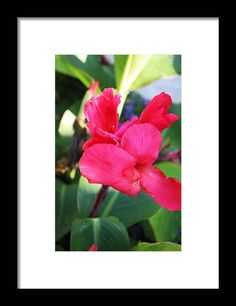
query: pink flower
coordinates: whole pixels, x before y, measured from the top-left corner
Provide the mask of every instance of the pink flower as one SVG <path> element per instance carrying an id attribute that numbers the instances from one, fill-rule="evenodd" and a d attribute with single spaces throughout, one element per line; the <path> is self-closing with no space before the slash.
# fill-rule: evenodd
<path id="1" fill-rule="evenodd" d="M 101 94 L 97 96 L 92 97 L 85 105 L 85 110 L 84 108 L 85 115 L 88 121 L 88 126 L 90 133 L 92 137 L 84 144 L 83 148 L 84 150 L 93 144 L 98 143 L 111 143 L 115 144 L 119 142 L 115 134 L 118 127 L 119 115 L 117 112 L 117 108 L 120 101 L 120 95 L 114 95 L 112 88 L 106 88 Z"/>
<path id="2" fill-rule="evenodd" d="M 157 159 L 162 141 L 161 133 L 153 124 L 147 123 L 134 123 L 121 133 L 120 146 L 109 143 L 98 143 L 91 146 L 85 150 L 79 162 L 79 167 L 82 175 L 86 177 L 90 183 L 98 183 L 110 186 L 119 191 L 131 196 L 136 196 L 141 189 L 145 192 L 149 193 L 160 205 L 170 210 L 181 210 L 181 185 L 176 179 L 168 178 L 158 169 L 151 164 Z"/>
<path id="3" fill-rule="evenodd" d="M 178 116 L 176 114 L 168 113 L 169 107 L 171 106 L 172 102 L 171 97 L 167 94 L 163 92 L 160 94 L 155 96 L 148 104 L 142 113 L 138 122 L 139 123 L 150 123 L 154 125 L 157 129 L 161 131 L 166 128 L 168 128 L 171 124 L 177 120 L 178 120 Z"/>
<path id="4" fill-rule="evenodd" d="M 167 112 L 172 102 L 171 97 L 164 92 L 154 97 L 149 103 L 142 113 L 139 120 L 138 117 L 134 117 L 130 120 L 124 123 L 118 128 L 118 124 L 119 116 L 117 111 L 118 105 L 120 102 L 120 95 L 114 95 L 112 88 L 107 88 L 99 95 L 91 98 L 85 105 L 85 115 L 88 121 L 88 127 L 92 137 L 84 144 L 83 149 L 86 150 L 90 146 L 96 143 L 108 143 L 118 145 L 122 135 L 126 129 L 135 123 L 151 123 L 160 131 L 170 126 L 174 121 L 178 120 L 178 116 Z"/>
<path id="5" fill-rule="evenodd" d="M 87 250 L 90 251 L 97 251 L 97 246 L 98 245 L 94 244 Z"/>
<path id="6" fill-rule="evenodd" d="M 85 143 L 84 148 L 85 151 L 79 162 L 79 167 L 82 175 L 86 177 L 90 183 L 98 183 L 110 186 L 119 191 L 131 196 L 136 196 L 141 189 L 145 192 L 149 193 L 160 205 L 170 210 L 181 210 L 181 185 L 178 180 L 172 178 L 168 178 L 158 169 L 151 164 L 157 159 L 162 141 L 160 131 L 169 126 L 178 119 L 178 115 L 167 113 L 172 102 L 171 98 L 168 94 L 162 93 L 154 97 L 144 110 L 139 118 L 135 117 L 118 127 L 119 116 L 117 112 L 117 108 L 120 101 L 120 96 L 113 93 L 113 89 L 104 89 L 101 95 L 92 98 L 85 104 L 85 115 L 88 121 L 88 127 L 92 137 Z"/>

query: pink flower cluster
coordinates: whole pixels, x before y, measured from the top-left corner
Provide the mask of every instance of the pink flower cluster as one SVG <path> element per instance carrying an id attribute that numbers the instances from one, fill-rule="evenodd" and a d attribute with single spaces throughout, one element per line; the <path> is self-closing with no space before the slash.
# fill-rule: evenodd
<path id="1" fill-rule="evenodd" d="M 154 97 L 149 103 L 143 111 L 140 118 L 135 117 L 119 126 L 119 116 L 117 110 L 120 100 L 120 95 L 114 93 L 112 88 L 106 88 L 100 95 L 92 97 L 85 105 L 85 114 L 91 137 L 84 145 L 84 152 L 79 162 L 79 167 L 82 175 L 86 177 L 90 183 L 98 183 L 110 186 L 119 191 L 131 196 L 137 196 L 141 189 L 151 195 L 158 204 L 170 210 L 181 210 L 181 185 L 177 179 L 173 178 L 167 178 L 162 171 L 152 165 L 157 159 L 162 142 L 162 137 L 160 131 L 168 127 L 179 118 L 176 114 L 167 113 L 172 102 L 171 97 L 164 92 Z"/>

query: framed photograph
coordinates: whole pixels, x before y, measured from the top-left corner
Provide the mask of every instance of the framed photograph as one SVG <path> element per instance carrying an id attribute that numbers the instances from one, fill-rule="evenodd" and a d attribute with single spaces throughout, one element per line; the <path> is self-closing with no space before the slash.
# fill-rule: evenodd
<path id="1" fill-rule="evenodd" d="M 159 289 L 184 288 L 218 288 L 218 73 L 218 19 L 177 19 L 120 19 L 87 18 L 55 19 L 36 19 L 18 18 L 19 83 L 18 88 L 20 141 L 19 146 L 19 214 L 18 218 L 19 244 L 18 254 L 19 259 L 18 288 L 151 288 Z"/>

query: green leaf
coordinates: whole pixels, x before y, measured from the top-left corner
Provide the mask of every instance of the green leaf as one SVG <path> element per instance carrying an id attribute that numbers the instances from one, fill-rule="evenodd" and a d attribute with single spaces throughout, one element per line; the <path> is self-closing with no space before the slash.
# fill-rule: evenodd
<path id="1" fill-rule="evenodd" d="M 140 74 L 148 62 L 151 56 L 149 55 L 116 55 L 115 58 L 115 67 L 116 83 L 118 91 L 122 94 L 129 90 L 132 86 L 133 84 L 140 75 Z"/>
<path id="2" fill-rule="evenodd" d="M 55 154 L 56 152 L 55 156 L 56 160 L 59 160 L 61 158 L 62 154 L 62 149 L 60 136 L 57 132 L 56 134 L 56 138 L 55 147 Z"/>
<path id="3" fill-rule="evenodd" d="M 139 243 L 138 245 L 131 249 L 131 251 L 181 251 L 181 245 L 169 242 L 161 242 L 157 243 Z"/>
<path id="4" fill-rule="evenodd" d="M 56 130 L 58 130 L 58 127 L 62 116 L 67 109 L 70 109 L 73 113 L 75 108 L 77 108 L 78 110 L 79 109 L 82 97 L 84 96 L 86 89 L 82 83 L 79 80 L 69 76 L 57 72 L 56 75 Z M 76 107 L 75 107 L 75 103 L 76 103 Z M 76 116 L 78 113 L 77 111 Z"/>
<path id="5" fill-rule="evenodd" d="M 110 187 L 109 186 L 108 192 L 98 212 L 98 216 L 105 217 L 112 216 L 116 217 L 127 227 L 128 227 L 142 220 L 148 219 L 151 216 L 157 212 L 160 207 L 149 195 L 142 192 L 141 191 L 137 197 L 131 197 L 117 191 Z M 79 188 L 77 198 L 77 204 L 78 214 L 79 218 L 84 218 L 88 217 L 96 198 L 98 192 L 102 185 L 98 184 L 90 184 L 85 177 L 81 176 L 79 183 Z"/>
<path id="6" fill-rule="evenodd" d="M 179 116 L 179 120 L 178 120 L 172 124 L 169 128 L 165 129 L 162 133 L 163 139 L 163 145 L 164 145 L 168 142 L 172 143 L 168 149 L 170 151 L 181 149 L 181 104 L 179 103 L 180 104 L 173 103 L 170 108 L 169 111 L 170 113 L 174 113 L 178 115 Z"/>
<path id="7" fill-rule="evenodd" d="M 130 90 L 136 90 L 145 86 L 161 78 L 166 77 L 170 77 L 175 76 L 177 73 L 174 64 L 175 55 L 154 55 L 149 58 L 149 60 L 141 72 L 140 76 L 135 80 L 130 88 Z"/>
<path id="8" fill-rule="evenodd" d="M 70 65 L 75 68 L 87 75 L 88 75 L 94 80 L 99 81 L 99 85 L 102 90 L 106 87 L 115 87 L 114 72 L 114 67 L 112 66 L 105 66 L 101 64 L 101 59 L 99 55 L 88 55 L 85 61 L 81 61 L 78 57 L 79 56 L 71 55 L 64 55 L 63 58 Z"/>
<path id="9" fill-rule="evenodd" d="M 104 216 L 112 216 L 116 217 L 127 227 L 128 227 L 140 221 L 147 219 L 158 211 L 160 207 L 150 196 L 151 195 L 145 194 L 141 190 L 137 197 L 132 197 L 119 192 L 111 188 L 98 213 L 99 215 Z"/>
<path id="10" fill-rule="evenodd" d="M 149 222 L 152 228 L 156 241 L 173 241 L 178 234 L 181 228 L 181 211 L 170 211 L 164 208 L 160 208 L 158 212 L 150 218 L 149 217 Z M 181 180 L 181 167 L 178 165 L 171 162 L 164 162 L 156 165 L 159 169 L 163 171 L 168 177 L 173 177 Z"/>
<path id="11" fill-rule="evenodd" d="M 76 202 L 78 185 L 77 184 L 67 185 L 62 182 L 58 179 L 56 179 L 56 241 L 63 237 L 66 234 L 70 231 L 71 225 L 73 221 L 77 216 L 77 209 Z"/>
<path id="12" fill-rule="evenodd" d="M 56 63 L 55 62 L 56 67 L 56 71 L 57 71 L 61 73 L 69 75 L 79 79 L 86 87 L 89 87 L 90 83 L 95 80 L 89 75 L 89 74 L 70 63 L 67 59 L 65 55 L 56 55 L 55 59 Z"/>
<path id="13" fill-rule="evenodd" d="M 117 89 L 121 95 L 121 102 L 118 108 L 118 112 L 121 113 L 125 102 L 126 97 L 129 91 L 138 89 L 147 85 L 154 81 L 159 79 L 163 77 L 168 77 L 176 75 L 177 73 L 174 67 L 174 56 L 170 55 L 115 55 L 115 65 L 116 85 Z"/>
<path id="14" fill-rule="evenodd" d="M 74 101 L 76 102 L 72 104 L 69 109 L 75 116 L 78 116 L 78 114 L 80 110 L 82 102 L 82 100 L 77 100 L 79 101 Z"/>
<path id="15" fill-rule="evenodd" d="M 149 219 L 149 222 L 152 228 L 156 241 L 173 241 L 176 237 L 181 228 L 181 212 L 179 211 L 170 211 L 164 208 L 161 208 L 157 213 Z"/>
<path id="16" fill-rule="evenodd" d="M 127 231 L 125 227 L 118 219 L 114 218 L 86 218 L 88 219 L 79 220 L 74 223 L 72 227 L 70 244 L 71 242 L 71 251 L 87 251 L 92 244 L 96 244 L 98 251 L 125 251 L 129 250 L 130 246 L 129 239 Z"/>
<path id="17" fill-rule="evenodd" d="M 88 217 L 97 195 L 99 188 L 102 186 L 98 184 L 88 184 L 87 179 L 81 176 L 78 183 L 69 185 L 64 184 L 63 182 L 56 178 L 56 241 L 62 237 L 70 231 L 72 223 L 76 218 L 86 218 Z"/>
<path id="18" fill-rule="evenodd" d="M 181 55 L 175 55 L 174 58 L 174 62 L 173 60 L 174 67 L 177 73 L 180 74 L 181 74 Z"/>
<path id="19" fill-rule="evenodd" d="M 180 181 L 181 181 L 181 166 L 172 162 L 163 162 L 159 163 L 156 163 L 155 166 L 161 170 L 161 171 L 165 173 L 166 176 L 176 178 Z"/>
<path id="20" fill-rule="evenodd" d="M 86 178 L 82 176 L 81 175 L 79 182 L 79 187 L 77 195 L 77 205 L 78 217 L 81 218 L 85 218 L 89 216 L 91 210 L 96 198 L 98 192 L 102 185 L 98 184 L 89 184 Z"/>
<path id="21" fill-rule="evenodd" d="M 168 77 L 173 76 L 177 74 L 176 70 L 174 67 L 174 61 L 175 57 L 172 55 L 115 55 L 115 67 L 116 83 L 118 91 L 122 93 L 128 90 L 135 90 L 139 88 L 143 87 L 163 77 Z"/>

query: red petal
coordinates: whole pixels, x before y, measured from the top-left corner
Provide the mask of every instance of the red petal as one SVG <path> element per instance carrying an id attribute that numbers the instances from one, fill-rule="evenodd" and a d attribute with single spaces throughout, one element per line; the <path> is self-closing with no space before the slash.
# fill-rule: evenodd
<path id="1" fill-rule="evenodd" d="M 117 112 L 117 108 L 120 101 L 120 96 L 116 95 L 114 96 L 112 88 L 107 88 L 98 96 L 92 97 L 85 105 L 85 115 L 89 123 L 93 123 L 89 127 L 90 132 L 92 136 L 96 132 L 96 128 L 99 128 L 103 130 L 108 132 L 113 133 L 117 130 L 118 126 L 118 122 L 119 116 Z"/>
<path id="2" fill-rule="evenodd" d="M 171 211 L 181 210 L 181 186 L 180 182 L 176 179 L 172 178 L 167 178 L 162 171 L 152 166 L 147 167 L 143 167 L 139 166 L 137 168 L 142 175 L 141 183 L 141 187 L 151 195 L 158 204 L 162 206 Z"/>
<path id="3" fill-rule="evenodd" d="M 160 94 L 154 97 L 148 104 L 142 113 L 139 120 L 139 123 L 149 123 L 153 124 L 156 128 L 160 130 L 160 131 L 170 126 L 174 121 L 178 120 L 178 116 L 174 114 L 168 114 L 168 112 L 169 108 L 172 103 L 171 97 L 167 94 L 163 92 L 163 93 Z"/>
<path id="4" fill-rule="evenodd" d="M 126 130 L 134 124 L 137 123 L 138 119 L 138 118 L 139 117 L 135 116 L 134 117 L 127 121 L 122 124 L 116 132 L 115 135 L 119 138 L 121 138 Z"/>
<path id="5" fill-rule="evenodd" d="M 110 144 L 95 144 L 88 148 L 83 154 L 79 162 L 79 167 L 82 175 L 86 177 L 90 183 L 97 183 L 107 185 L 112 187 L 117 190 L 132 196 L 136 196 L 140 188 L 139 182 L 130 182 L 127 177 L 123 172 L 125 169 L 134 167 L 136 163 L 136 159 L 129 154 L 129 153 L 117 146 Z"/>
<path id="6" fill-rule="evenodd" d="M 136 158 L 138 164 L 146 165 L 150 165 L 157 159 L 159 151 L 162 141 L 161 133 L 151 124 L 146 123 L 144 124 L 135 124 L 127 129 L 122 137 L 121 142 L 121 147 L 132 155 Z"/>
<path id="7" fill-rule="evenodd" d="M 97 251 L 97 246 L 98 245 L 94 244 L 87 250 L 90 251 Z"/>
<path id="8" fill-rule="evenodd" d="M 94 144 L 103 143 L 118 145 L 119 143 L 119 141 L 118 137 L 115 136 L 115 134 L 107 132 L 97 127 L 94 127 L 94 134 L 88 141 L 84 143 L 83 148 L 83 150 L 85 150 L 89 147 Z M 88 123 L 88 127 L 91 128 L 92 123 Z"/>

